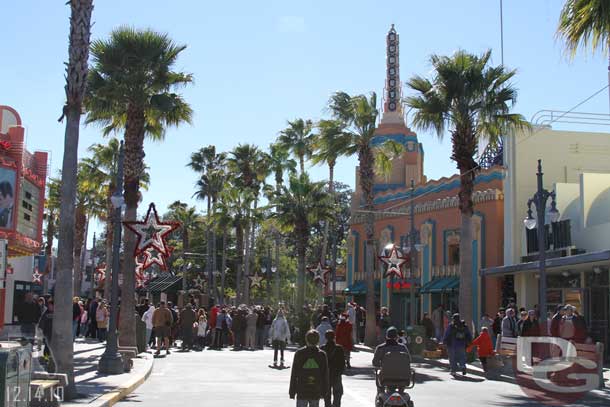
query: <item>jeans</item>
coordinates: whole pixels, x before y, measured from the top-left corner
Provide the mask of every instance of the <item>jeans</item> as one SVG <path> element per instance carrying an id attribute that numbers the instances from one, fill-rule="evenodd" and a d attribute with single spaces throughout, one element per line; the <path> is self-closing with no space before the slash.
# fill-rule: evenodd
<path id="1" fill-rule="evenodd" d="M 454 373 L 460 370 L 466 370 L 466 355 L 465 348 L 462 346 L 453 347 L 455 346 L 449 346 L 447 350 L 448 350 L 449 359 L 451 372 Z"/>
<path id="2" fill-rule="evenodd" d="M 286 346 L 286 342 L 278 340 L 274 340 L 272 344 L 273 345 L 274 353 L 274 363 L 277 362 L 278 350 L 280 353 L 280 359 L 283 364 L 284 360 L 284 351 Z"/>
<path id="3" fill-rule="evenodd" d="M 256 332 L 255 328 L 252 328 L 248 327 L 246 331 L 246 335 L 245 346 L 247 348 L 253 349 L 254 348 L 256 344 L 255 343 Z"/>
<path id="4" fill-rule="evenodd" d="M 313 400 L 297 399 L 296 402 L 296 407 L 319 407 L 319 400 Z"/>
<path id="5" fill-rule="evenodd" d="M 220 328 L 215 328 L 214 331 L 214 338 L 213 342 L 212 347 L 213 348 L 221 349 L 223 346 L 222 329 Z"/>
<path id="6" fill-rule="evenodd" d="M 149 344 L 151 340 L 152 330 L 152 328 L 146 328 L 146 343 Z"/>
<path id="7" fill-rule="evenodd" d="M 73 320 L 72 323 L 72 335 L 74 340 L 76 337 L 77 332 L 79 324 L 79 321 L 77 320 Z"/>
<path id="8" fill-rule="evenodd" d="M 343 393 L 342 379 L 341 374 L 331 381 L 331 390 L 325 399 L 325 407 L 341 407 L 341 400 Z M 331 401 L 331 394 L 332 392 L 332 404 Z"/>
<path id="9" fill-rule="evenodd" d="M 102 342 L 106 340 L 107 332 L 107 328 L 99 328 L 98 326 L 98 329 L 97 336 L 100 342 Z"/>

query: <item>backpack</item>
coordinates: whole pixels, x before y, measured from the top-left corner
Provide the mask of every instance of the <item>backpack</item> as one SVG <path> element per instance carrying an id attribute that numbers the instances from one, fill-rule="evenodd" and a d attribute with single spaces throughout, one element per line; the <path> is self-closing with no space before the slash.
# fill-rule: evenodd
<path id="1" fill-rule="evenodd" d="M 460 340 L 465 340 L 466 336 L 465 328 L 464 326 L 460 324 L 459 326 L 454 326 L 455 329 L 453 330 L 455 339 Z"/>

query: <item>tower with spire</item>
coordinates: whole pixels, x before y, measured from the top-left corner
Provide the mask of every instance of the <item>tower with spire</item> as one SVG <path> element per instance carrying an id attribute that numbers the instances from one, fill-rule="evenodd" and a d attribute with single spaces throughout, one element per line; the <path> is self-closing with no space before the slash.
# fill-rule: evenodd
<path id="1" fill-rule="evenodd" d="M 375 191 L 383 191 L 408 186 L 413 178 L 416 185 L 426 182 L 423 170 L 424 153 L 422 144 L 418 140 L 417 135 L 407 127 L 402 106 L 402 83 L 400 79 L 400 73 L 399 36 L 393 23 L 386 37 L 386 77 L 384 91 L 382 117 L 372 144 L 379 146 L 387 140 L 392 140 L 403 145 L 405 151 L 392 162 L 392 171 L 388 176 L 376 176 Z"/>

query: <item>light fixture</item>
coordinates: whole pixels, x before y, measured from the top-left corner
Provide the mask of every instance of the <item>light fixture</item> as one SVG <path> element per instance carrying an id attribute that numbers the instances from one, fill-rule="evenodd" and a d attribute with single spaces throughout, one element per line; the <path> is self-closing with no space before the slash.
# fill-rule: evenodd
<path id="1" fill-rule="evenodd" d="M 110 199 L 114 209 L 118 209 L 122 207 L 124 203 L 124 198 L 122 194 L 113 194 Z"/>
<path id="2" fill-rule="evenodd" d="M 267 269 L 266 267 L 262 267 L 261 270 L 262 274 L 266 274 L 267 273 Z"/>
<path id="3" fill-rule="evenodd" d="M 411 249 L 411 247 L 409 246 L 403 246 L 402 249 L 404 253 L 409 254 Z"/>
<path id="4" fill-rule="evenodd" d="M 593 270 L 593 272 L 597 275 L 601 274 L 602 271 L 601 267 L 594 267 Z"/>
<path id="5" fill-rule="evenodd" d="M 536 226 L 537 222 L 536 219 L 533 218 L 531 208 L 528 208 L 527 217 L 523 220 L 525 227 L 529 230 L 533 230 Z"/>
<path id="6" fill-rule="evenodd" d="M 418 244 L 415 244 L 415 247 L 418 252 L 422 252 L 421 251 L 424 247 L 424 245 L 420 243 L 416 243 Z"/>
<path id="7" fill-rule="evenodd" d="M 388 243 L 384 248 L 384 250 L 392 250 L 394 246 L 394 244 L 393 243 Z"/>
<path id="8" fill-rule="evenodd" d="M 278 270 L 277 269 L 274 265 L 272 268 L 271 266 L 271 272 L 274 273 Z"/>
<path id="9" fill-rule="evenodd" d="M 341 265 L 343 263 L 343 259 L 340 257 L 336 259 L 336 263 L 337 265 Z"/>
<path id="10" fill-rule="evenodd" d="M 561 273 L 563 277 L 568 277 L 570 276 L 570 272 L 568 271 L 564 271 Z"/>

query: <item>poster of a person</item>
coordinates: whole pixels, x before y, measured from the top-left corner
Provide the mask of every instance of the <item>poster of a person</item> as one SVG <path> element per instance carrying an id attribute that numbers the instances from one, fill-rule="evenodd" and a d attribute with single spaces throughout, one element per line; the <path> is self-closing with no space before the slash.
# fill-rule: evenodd
<path id="1" fill-rule="evenodd" d="M 12 225 L 12 220 L 14 203 L 15 183 L 15 171 L 4 168 L 0 168 L 0 228 L 10 228 Z"/>

